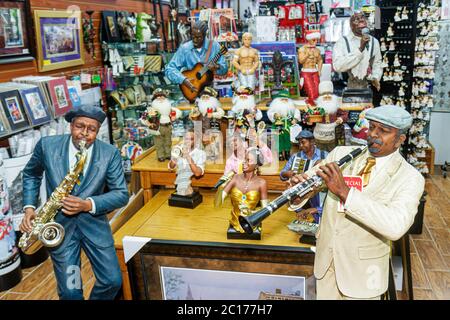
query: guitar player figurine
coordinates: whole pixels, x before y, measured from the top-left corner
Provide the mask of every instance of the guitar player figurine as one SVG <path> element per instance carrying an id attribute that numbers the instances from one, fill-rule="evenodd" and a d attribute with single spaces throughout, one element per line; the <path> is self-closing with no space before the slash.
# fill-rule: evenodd
<path id="1" fill-rule="evenodd" d="M 225 48 L 220 46 L 216 41 L 206 39 L 207 25 L 204 21 L 197 21 L 192 28 L 192 40 L 181 45 L 172 58 L 166 68 L 165 74 L 172 83 L 179 85 L 186 99 L 192 103 L 198 96 L 205 86 L 210 85 L 213 79 L 213 74 L 225 75 L 228 70 L 228 66 L 223 56 L 226 52 Z M 200 80 L 197 76 L 201 75 Z"/>

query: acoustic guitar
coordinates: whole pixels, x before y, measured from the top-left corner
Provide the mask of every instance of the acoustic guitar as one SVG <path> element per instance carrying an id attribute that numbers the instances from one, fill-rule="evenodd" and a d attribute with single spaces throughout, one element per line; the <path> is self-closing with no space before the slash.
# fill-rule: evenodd
<path id="1" fill-rule="evenodd" d="M 182 73 L 191 83 L 195 87 L 197 91 L 193 91 L 187 86 L 184 83 L 180 84 L 180 88 L 185 98 L 192 104 L 205 87 L 210 84 L 213 80 L 214 74 L 209 70 L 209 66 L 216 63 L 222 55 L 226 54 L 228 50 L 225 46 L 221 46 L 220 51 L 215 55 L 211 61 L 206 64 L 200 62 L 195 65 L 193 69 L 183 71 Z"/>

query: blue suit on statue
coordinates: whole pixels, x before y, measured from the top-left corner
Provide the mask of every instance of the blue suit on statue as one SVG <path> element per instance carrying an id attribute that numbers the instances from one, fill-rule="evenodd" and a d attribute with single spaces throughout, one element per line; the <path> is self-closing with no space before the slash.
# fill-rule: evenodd
<path id="1" fill-rule="evenodd" d="M 110 226 L 106 214 L 127 204 L 129 197 L 120 154 L 116 148 L 99 140 L 95 140 L 87 169 L 81 179 L 81 183 L 74 188 L 71 194 L 82 199 L 91 198 L 95 204 L 95 213 L 85 212 L 70 216 L 59 212 L 54 219 L 65 228 L 65 236 L 63 242 L 55 248 L 49 248 L 58 284 L 58 294 L 61 299 L 83 299 L 80 269 L 80 255 L 82 247 L 90 261 L 96 278 L 96 282 L 91 292 L 90 299 L 114 299 L 121 286 L 122 279 Z M 25 206 L 37 206 L 40 185 L 44 171 L 46 176 L 46 185 L 47 195 L 51 194 L 69 172 L 69 149 L 72 143 L 70 135 L 43 137 L 37 144 L 33 154 L 23 171 L 23 197 Z"/>

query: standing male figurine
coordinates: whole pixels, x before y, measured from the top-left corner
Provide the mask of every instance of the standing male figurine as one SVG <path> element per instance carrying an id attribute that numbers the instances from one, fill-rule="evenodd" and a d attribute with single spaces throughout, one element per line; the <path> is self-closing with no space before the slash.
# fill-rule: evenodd
<path id="1" fill-rule="evenodd" d="M 60 299 L 83 299 L 80 256 L 82 247 L 89 260 L 95 275 L 96 281 L 90 295 L 90 299 L 114 299 L 121 286 L 122 277 L 111 231 L 106 214 L 127 204 L 129 198 L 120 153 L 114 146 L 95 139 L 106 115 L 99 107 L 84 105 L 68 112 L 64 119 L 70 123 L 70 135 L 61 135 L 44 137 L 37 143 L 32 156 L 23 171 L 23 199 L 25 215 L 19 229 L 24 233 L 32 231 L 32 222 L 36 217 L 35 211 L 37 206 L 40 186 L 45 172 L 47 194 L 51 194 L 65 177 L 70 168 L 76 165 L 80 142 L 85 140 L 87 149 L 87 159 L 80 177 L 80 184 L 75 186 L 71 194 L 62 200 L 62 208 L 54 219 L 65 228 L 65 235 L 61 244 L 49 249 L 57 282 L 57 288 Z"/>
<path id="2" fill-rule="evenodd" d="M 235 53 L 234 58 L 232 63 L 235 68 L 237 73 L 238 79 L 237 83 L 233 86 L 236 88 L 242 87 L 240 86 L 248 87 L 254 90 L 256 86 L 256 71 L 260 66 L 259 53 L 257 49 L 251 48 L 252 34 L 247 32 L 242 35 L 243 46 L 236 50 Z"/>
<path id="3" fill-rule="evenodd" d="M 413 223 L 424 188 L 425 181 L 421 174 L 402 157 L 398 149 L 406 139 L 406 134 L 412 123 L 412 116 L 403 109 L 393 105 L 385 105 L 367 111 L 366 116 L 370 123 L 368 134 L 368 149 L 341 170 L 335 162 L 346 155 L 355 147 L 336 147 L 326 158 L 323 165 L 316 166 L 304 175 L 291 178 L 291 182 L 295 184 L 315 174 L 321 177 L 328 188 L 328 192 L 324 205 L 322 218 L 318 232 L 314 268 L 314 273 L 317 280 L 317 298 L 346 300 L 363 299 L 377 299 L 388 290 L 389 260 L 391 249 L 391 241 L 396 241 L 405 235 Z M 352 180 L 349 187 L 345 181 L 344 177 Z"/>
<path id="4" fill-rule="evenodd" d="M 319 30 L 312 30 L 307 33 L 306 37 L 308 44 L 301 47 L 298 51 L 298 58 L 299 62 L 302 66 L 301 73 L 300 84 L 304 89 L 308 97 L 307 103 L 314 106 L 315 104 L 315 99 L 319 96 L 318 89 L 319 84 L 320 80 L 320 75 L 322 68 L 323 63 L 320 51 L 316 46 L 321 35 Z"/>
<path id="5" fill-rule="evenodd" d="M 172 141 L 172 122 L 181 116 L 181 112 L 178 108 L 172 107 L 172 101 L 168 98 L 169 92 L 158 87 L 153 93 L 151 98 L 152 102 L 150 107 L 147 110 L 147 116 L 155 113 L 159 114 L 159 128 L 156 135 L 154 137 L 155 146 L 158 160 L 162 163 L 165 159 L 170 160 Z M 141 121 L 150 127 L 150 124 L 147 119 L 142 119 Z"/>
<path id="6" fill-rule="evenodd" d="M 383 74 L 382 61 L 380 46 L 378 40 L 368 34 L 367 20 L 363 12 L 356 12 L 350 19 L 351 31 L 348 36 L 344 36 L 337 41 L 333 49 L 333 67 L 336 72 L 348 72 L 348 89 L 367 89 L 369 81 L 379 92 L 380 88 L 380 80 Z"/>

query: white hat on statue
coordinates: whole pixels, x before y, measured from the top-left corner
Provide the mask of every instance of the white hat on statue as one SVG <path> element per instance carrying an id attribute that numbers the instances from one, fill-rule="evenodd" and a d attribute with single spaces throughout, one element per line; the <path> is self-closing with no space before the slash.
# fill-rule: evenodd
<path id="1" fill-rule="evenodd" d="M 309 30 L 311 31 L 307 31 L 306 36 L 305 35 L 306 40 L 318 39 L 318 41 L 321 37 L 321 34 L 319 30 Z"/>
<path id="2" fill-rule="evenodd" d="M 319 95 L 328 94 L 333 94 L 334 87 L 332 81 L 321 81 L 319 84 Z"/>

